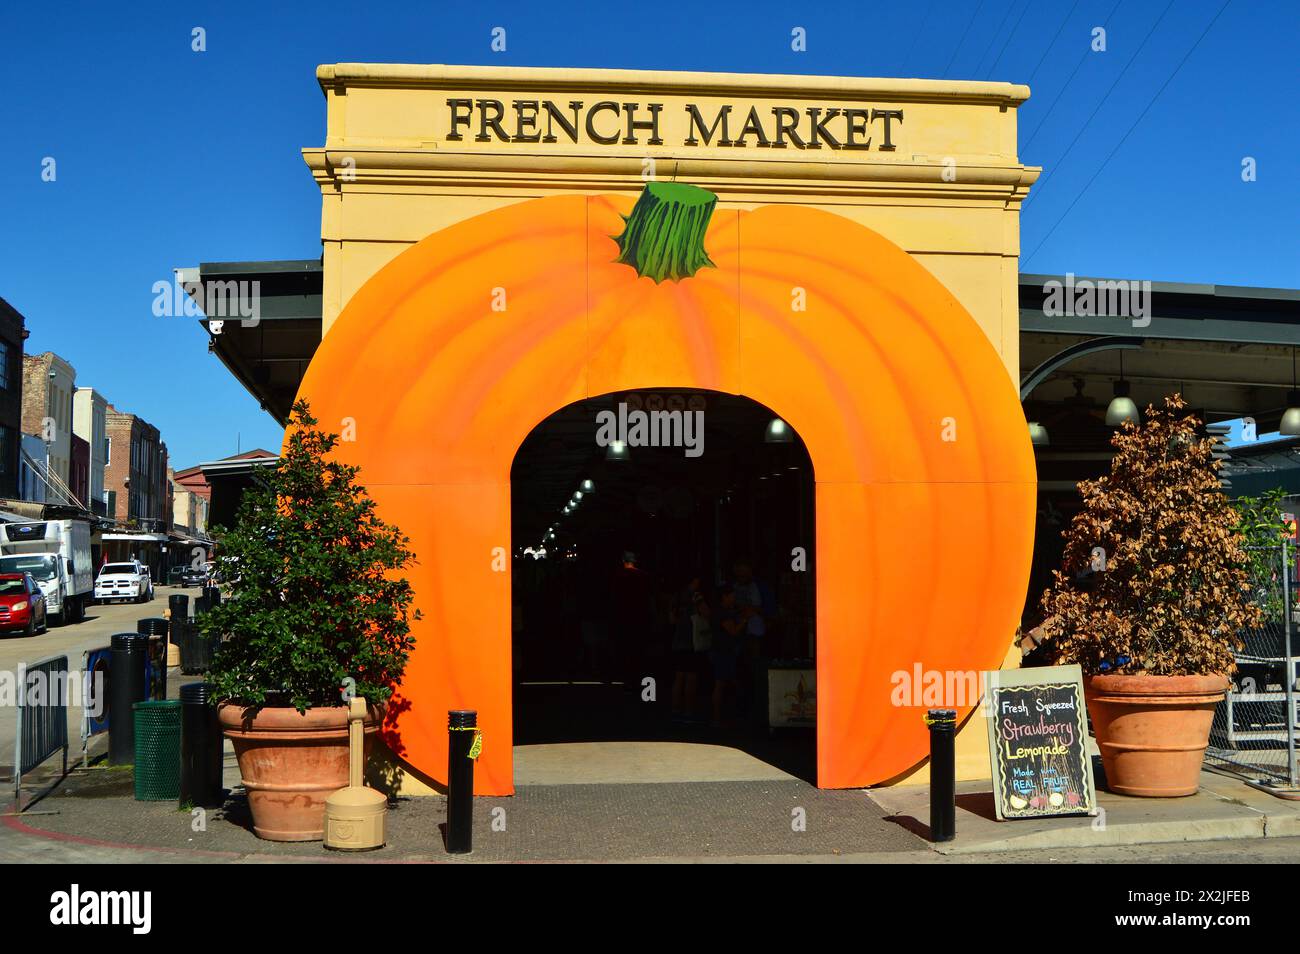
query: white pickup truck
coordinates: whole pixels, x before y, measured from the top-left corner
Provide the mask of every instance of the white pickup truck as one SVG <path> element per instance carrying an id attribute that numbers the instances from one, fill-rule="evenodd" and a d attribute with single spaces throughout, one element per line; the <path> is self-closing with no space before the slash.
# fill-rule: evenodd
<path id="1" fill-rule="evenodd" d="M 149 569 L 137 561 L 104 564 L 95 580 L 94 595 L 96 603 L 102 603 L 117 600 L 126 600 L 134 602 L 148 602 L 154 598 L 153 586 Z"/>

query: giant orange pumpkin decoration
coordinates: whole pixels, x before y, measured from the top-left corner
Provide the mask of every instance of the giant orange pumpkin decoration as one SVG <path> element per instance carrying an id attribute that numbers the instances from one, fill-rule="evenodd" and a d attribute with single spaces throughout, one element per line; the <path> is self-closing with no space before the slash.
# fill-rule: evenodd
<path id="1" fill-rule="evenodd" d="M 717 210 L 714 195 L 690 186 L 652 182 L 639 197 L 563 195 L 527 201 L 473 217 L 427 237 L 385 266 L 349 302 L 317 350 L 300 391 L 325 425 L 345 431 L 340 456 L 357 465 L 383 516 L 408 533 L 420 564 L 410 573 L 423 619 L 413 626 L 417 646 L 391 708 L 385 738 L 406 763 L 433 782 L 446 781 L 446 710 L 477 708 L 485 739 L 475 783 L 479 794 L 512 793 L 511 610 L 509 477 L 513 456 L 533 427 L 559 408 L 592 396 L 650 387 L 701 388 L 744 395 L 771 408 L 798 431 L 810 452 L 816 479 L 817 783 L 826 788 L 882 783 L 914 766 L 926 756 L 926 732 L 919 709 L 891 705 L 894 674 L 965 672 L 998 667 L 1009 644 L 1024 596 L 1032 545 L 1035 472 L 1025 421 L 1006 368 L 978 325 L 946 289 L 908 254 L 868 228 L 827 212 L 791 205 Z"/>

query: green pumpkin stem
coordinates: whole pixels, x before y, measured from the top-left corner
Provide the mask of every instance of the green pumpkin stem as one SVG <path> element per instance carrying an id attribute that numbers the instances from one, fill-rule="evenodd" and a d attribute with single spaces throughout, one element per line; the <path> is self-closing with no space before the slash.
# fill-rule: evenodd
<path id="1" fill-rule="evenodd" d="M 704 238 L 718 198 L 713 193 L 691 185 L 667 182 L 649 182 L 642 192 L 630 214 L 625 217 L 625 228 L 621 235 L 615 237 L 621 251 L 616 262 L 634 267 L 639 276 L 650 276 L 657 284 L 665 279 L 676 281 L 691 277 L 702 267 L 716 267 L 704 249 Z"/>

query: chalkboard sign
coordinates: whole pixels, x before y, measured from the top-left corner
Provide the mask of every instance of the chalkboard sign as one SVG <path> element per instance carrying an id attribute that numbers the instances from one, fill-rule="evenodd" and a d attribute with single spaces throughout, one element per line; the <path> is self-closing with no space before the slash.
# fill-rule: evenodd
<path id="1" fill-rule="evenodd" d="M 993 786 L 997 816 L 999 820 L 1062 815 L 1097 814 L 1080 667 L 1074 665 L 989 672 L 987 706 Z"/>

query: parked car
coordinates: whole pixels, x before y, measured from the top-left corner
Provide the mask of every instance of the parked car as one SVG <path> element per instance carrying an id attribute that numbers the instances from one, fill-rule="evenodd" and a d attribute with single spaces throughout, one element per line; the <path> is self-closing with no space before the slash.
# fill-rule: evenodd
<path id="1" fill-rule="evenodd" d="M 20 631 L 29 636 L 47 632 L 47 618 L 46 599 L 40 587 L 29 573 L 0 573 L 0 631 Z"/>
<path id="2" fill-rule="evenodd" d="M 193 586 L 203 587 L 207 585 L 209 577 L 208 571 L 201 566 L 197 568 L 192 566 L 185 566 L 182 571 L 180 586 L 187 588 Z"/>
<path id="3" fill-rule="evenodd" d="M 95 582 L 95 599 L 97 603 L 109 602 L 119 600 L 138 602 L 152 601 L 154 594 L 149 569 L 138 561 L 122 562 L 105 564 L 100 570 Z"/>
<path id="4" fill-rule="evenodd" d="M 186 565 L 178 565 L 169 569 L 167 576 L 168 585 L 175 586 L 181 586 L 185 585 L 182 581 L 183 576 L 188 568 Z"/>

